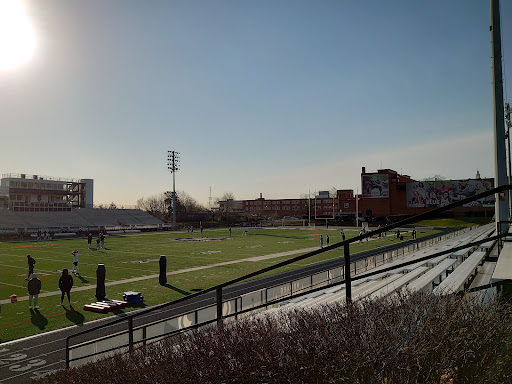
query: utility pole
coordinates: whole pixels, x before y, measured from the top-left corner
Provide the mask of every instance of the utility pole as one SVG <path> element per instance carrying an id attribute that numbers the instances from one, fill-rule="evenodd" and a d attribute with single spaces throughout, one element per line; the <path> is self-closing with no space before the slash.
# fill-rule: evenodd
<path id="1" fill-rule="evenodd" d="M 512 162 L 511 158 L 510 137 L 510 128 L 512 128 L 511 116 L 511 111 L 510 104 L 506 102 L 505 107 L 505 117 L 506 131 L 505 136 L 507 140 L 508 163 L 508 176 L 507 183 L 511 185 L 512 177 Z M 512 216 L 512 194 L 509 192 L 509 216 Z"/>
<path id="2" fill-rule="evenodd" d="M 177 205 L 176 203 L 175 180 L 175 174 L 179 169 L 179 153 L 175 151 L 168 151 L 168 170 L 172 173 L 173 177 L 173 185 L 172 200 L 173 216 L 173 220 L 172 227 L 176 229 L 176 209 Z"/>
<path id="3" fill-rule="evenodd" d="M 311 203 L 310 190 L 308 190 L 308 226 L 311 227 Z"/>
<path id="4" fill-rule="evenodd" d="M 495 163 L 495 187 L 508 184 L 507 179 L 505 137 L 504 115 L 503 94 L 502 63 L 501 47 L 500 14 L 499 0 L 490 0 L 491 10 L 491 23 L 490 27 L 491 37 L 492 73 L 493 103 Z M 500 193 L 496 196 L 495 209 L 495 217 L 498 233 L 505 233 L 508 229 L 508 223 L 503 223 L 498 227 L 498 222 L 509 221 L 509 206 L 508 191 Z"/>

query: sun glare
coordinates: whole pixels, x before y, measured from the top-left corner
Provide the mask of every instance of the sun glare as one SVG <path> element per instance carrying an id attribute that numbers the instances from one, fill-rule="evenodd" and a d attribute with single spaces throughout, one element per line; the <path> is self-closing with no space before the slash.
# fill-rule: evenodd
<path id="1" fill-rule="evenodd" d="M 33 28 L 25 13 L 24 6 L 20 0 L 0 0 L 0 70 L 6 70 L 15 68 L 23 64 L 32 56 L 35 46 L 35 36 Z"/>

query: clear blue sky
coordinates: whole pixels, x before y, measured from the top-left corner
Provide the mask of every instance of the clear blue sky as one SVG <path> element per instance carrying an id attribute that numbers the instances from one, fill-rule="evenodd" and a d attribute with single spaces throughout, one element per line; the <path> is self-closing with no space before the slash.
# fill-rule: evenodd
<path id="1" fill-rule="evenodd" d="M 172 189 L 172 176 L 167 170 L 167 150 L 181 152 L 181 168 L 176 175 L 176 185 L 206 206 L 211 186 L 213 198 L 231 191 L 237 199 L 268 198 L 287 198 L 322 189 L 360 189 L 361 166 L 372 172 L 380 168 L 390 168 L 419 179 L 439 174 L 453 179 L 473 177 L 478 169 L 483 177 L 494 177 L 490 32 L 490 9 L 489 0 L 358 0 L 252 0 L 108 0 L 24 0 L 37 39 L 33 58 L 16 69 L 0 71 L 0 173 L 21 173 L 95 179 L 95 203 L 135 204 L 138 199 Z M 512 1 L 501 1 L 506 98 L 512 103 Z"/>

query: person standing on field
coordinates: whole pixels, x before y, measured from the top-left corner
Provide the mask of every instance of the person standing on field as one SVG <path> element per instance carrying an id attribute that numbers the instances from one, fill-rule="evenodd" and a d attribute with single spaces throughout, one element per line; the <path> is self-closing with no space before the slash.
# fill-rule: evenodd
<path id="1" fill-rule="evenodd" d="M 36 262 L 36 260 L 29 255 L 31 254 L 27 255 L 28 267 L 29 268 L 27 278 L 24 280 L 29 280 L 31 275 L 33 274 L 34 270 L 34 266 Z"/>
<path id="2" fill-rule="evenodd" d="M 79 252 L 76 250 L 75 249 L 72 253 L 73 257 L 72 270 L 73 275 L 75 272 L 75 267 L 76 269 L 76 274 L 79 275 L 78 260 Z"/>
<path id="3" fill-rule="evenodd" d="M 92 233 L 89 233 L 87 237 L 88 244 L 88 248 L 91 249 L 92 238 L 92 236 L 93 238 Z"/>
<path id="4" fill-rule="evenodd" d="M 28 287 L 29 299 L 29 308 L 38 309 L 39 309 L 38 302 L 38 294 L 40 293 L 41 289 L 41 280 L 37 278 L 37 274 L 32 274 L 32 278 L 29 281 L 27 287 Z M 33 302 L 33 308 L 32 305 L 32 300 Z"/>
<path id="5" fill-rule="evenodd" d="M 69 305 L 71 306 L 70 296 L 70 292 L 73 285 L 73 280 L 72 276 L 68 273 L 68 269 L 66 268 L 62 270 L 62 274 L 59 280 L 59 287 L 61 291 L 61 303 L 59 304 L 63 305 L 63 301 L 65 293 L 67 296 Z"/>

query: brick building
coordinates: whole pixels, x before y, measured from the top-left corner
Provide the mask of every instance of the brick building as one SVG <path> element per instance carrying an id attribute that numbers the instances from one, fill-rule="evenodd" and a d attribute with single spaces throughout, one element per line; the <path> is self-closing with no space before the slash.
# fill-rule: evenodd
<path id="1" fill-rule="evenodd" d="M 260 193 L 260 198 L 252 200 L 228 200 L 219 202 L 220 212 L 244 215 L 248 218 L 264 219 L 269 218 L 280 219 L 288 217 L 320 219 L 331 218 L 348 218 L 353 219 L 357 216 L 369 220 L 376 218 L 388 218 L 409 216 L 422 213 L 430 210 L 487 190 L 493 187 L 493 179 L 481 179 L 478 172 L 475 179 L 451 180 L 417 181 L 406 175 L 402 175 L 391 169 L 381 169 L 374 172 L 368 172 L 362 166 L 361 179 L 362 193 L 356 197 L 352 189 L 336 190 L 336 197 L 329 197 L 328 191 L 323 191 L 313 198 L 264 199 Z M 465 207 L 461 207 L 454 210 L 455 215 L 481 215 L 492 214 L 494 207 L 494 199 L 492 195 L 483 201 L 479 201 Z"/>
<path id="2" fill-rule="evenodd" d="M 329 197 L 328 191 L 323 191 L 314 197 L 308 198 L 268 199 L 264 199 L 260 193 L 260 198 L 252 200 L 228 200 L 219 202 L 220 212 L 225 213 L 231 212 L 232 213 L 245 214 L 250 217 L 261 218 L 279 218 L 289 217 L 306 218 L 310 216 L 313 218 L 327 218 L 338 217 L 348 215 L 354 216 L 356 203 L 353 190 L 338 190 L 335 197 Z"/>
<path id="3" fill-rule="evenodd" d="M 361 174 L 362 193 L 359 202 L 359 209 L 361 216 L 367 219 L 378 218 L 387 218 L 409 216 L 419 214 L 435 208 L 441 207 L 457 201 L 491 189 L 495 183 L 492 178 L 480 178 L 478 171 L 474 179 L 417 181 L 406 175 L 402 175 L 391 169 L 382 169 L 375 172 L 367 172 L 363 166 Z M 463 216 L 467 215 L 478 216 L 492 215 L 494 208 L 494 196 L 490 196 L 484 199 L 476 201 L 468 205 L 455 208 L 452 212 L 454 215 Z"/>

